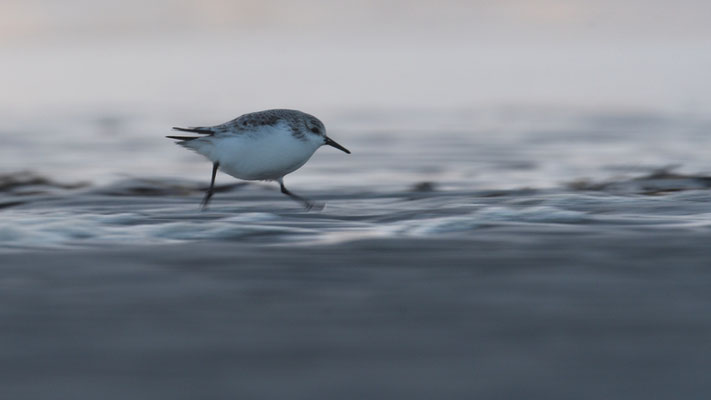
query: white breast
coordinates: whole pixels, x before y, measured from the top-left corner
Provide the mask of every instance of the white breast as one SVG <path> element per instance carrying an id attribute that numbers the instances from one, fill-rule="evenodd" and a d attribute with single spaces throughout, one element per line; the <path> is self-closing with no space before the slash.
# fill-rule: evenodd
<path id="1" fill-rule="evenodd" d="M 214 162 L 219 162 L 221 170 L 239 179 L 252 180 L 274 180 L 294 171 L 306 163 L 320 145 L 317 142 L 295 138 L 286 124 L 283 123 L 272 127 L 265 127 L 253 132 L 203 138 L 192 142 L 204 142 L 198 148 L 197 143 L 194 149 Z"/>

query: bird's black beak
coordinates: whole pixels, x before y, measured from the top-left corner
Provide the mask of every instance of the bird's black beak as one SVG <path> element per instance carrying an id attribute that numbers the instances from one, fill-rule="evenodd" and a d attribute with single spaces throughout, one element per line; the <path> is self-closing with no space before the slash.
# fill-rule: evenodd
<path id="1" fill-rule="evenodd" d="M 328 145 L 334 147 L 348 154 L 352 153 L 347 149 L 339 144 L 328 137 L 325 137 L 325 143 L 323 144 Z"/>

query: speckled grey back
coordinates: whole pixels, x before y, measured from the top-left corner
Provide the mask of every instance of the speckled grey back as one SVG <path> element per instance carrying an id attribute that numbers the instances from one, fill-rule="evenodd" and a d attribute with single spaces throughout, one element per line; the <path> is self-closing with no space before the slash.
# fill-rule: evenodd
<path id="1" fill-rule="evenodd" d="M 312 115 L 297 110 L 283 109 L 272 109 L 245 114 L 240 116 L 226 123 L 206 128 L 217 134 L 222 133 L 236 134 L 241 132 L 246 133 L 253 131 L 261 127 L 276 125 L 281 122 L 285 122 L 291 129 L 295 137 L 302 138 L 309 132 L 323 136 L 325 135 L 325 128 L 322 122 L 317 118 Z"/>

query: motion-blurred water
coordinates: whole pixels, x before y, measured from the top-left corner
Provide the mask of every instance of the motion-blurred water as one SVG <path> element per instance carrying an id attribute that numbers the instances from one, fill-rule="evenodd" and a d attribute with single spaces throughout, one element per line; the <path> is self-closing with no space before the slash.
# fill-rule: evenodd
<path id="1" fill-rule="evenodd" d="M 507 112 L 442 112 L 428 116 L 423 112 L 410 112 L 341 114 L 327 119 L 330 135 L 354 150 L 350 157 L 324 146 L 305 167 L 286 178 L 293 191 L 328 205 L 324 211 L 307 213 L 276 190 L 276 185 L 268 183 L 243 183 L 220 173 L 217 183 L 223 186 L 208 211 L 199 211 L 200 199 L 209 180 L 210 162 L 180 148 L 164 138 L 168 126 L 187 122 L 176 116 L 176 122 L 124 118 L 61 122 L 39 142 L 31 134 L 8 133 L 9 142 L 1 150 L 5 165 L 21 165 L 32 155 L 25 172 L 9 172 L 3 177 L 2 198 L 4 223 L 0 230 L 3 251 L 17 249 L 79 247 L 118 244 L 151 244 L 221 240 L 250 241 L 272 245 L 283 243 L 330 243 L 364 238 L 467 237 L 498 226 L 538 227 L 541 231 L 553 226 L 580 231 L 608 227 L 612 235 L 631 230 L 686 226 L 704 230 L 710 220 L 706 151 L 710 144 L 709 122 L 678 117 L 647 115 L 601 115 Z"/>
<path id="2" fill-rule="evenodd" d="M 709 144 L 709 121 L 662 115 L 595 115 L 521 110 L 428 112 L 418 111 L 344 113 L 324 116 L 330 134 L 354 152 L 349 156 L 329 148 L 320 149 L 309 164 L 286 179 L 293 191 L 327 205 L 322 212 L 307 212 L 268 183 L 243 183 L 219 174 L 219 190 L 207 212 L 198 207 L 210 174 L 210 163 L 162 138 L 170 125 L 192 122 L 180 115 L 167 120 L 128 117 L 65 121 L 40 140 L 31 139 L 34 128 L 8 133 L 2 156 L 5 165 L 26 165 L 25 172 L 6 172 L 0 181 L 0 283 L 2 386 L 6 396 L 42 398 L 56 394 L 110 398 L 219 398 L 225 394 L 307 398 L 327 393 L 337 398 L 512 396 L 598 398 L 697 397 L 709 392 L 709 271 L 711 227 L 711 184 L 705 154 Z"/>

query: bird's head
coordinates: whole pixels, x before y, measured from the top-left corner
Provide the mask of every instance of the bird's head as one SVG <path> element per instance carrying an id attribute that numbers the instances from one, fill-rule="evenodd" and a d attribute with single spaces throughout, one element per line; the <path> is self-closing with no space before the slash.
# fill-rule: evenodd
<path id="1" fill-rule="evenodd" d="M 333 140 L 326 135 L 326 130 L 324 124 L 318 119 L 314 117 L 306 118 L 305 124 L 307 133 L 306 134 L 309 141 L 315 141 L 320 142 L 320 145 L 328 145 L 336 148 L 350 155 L 350 151 Z"/>

